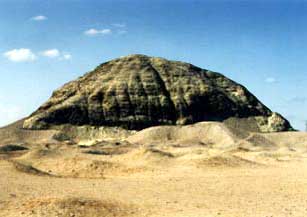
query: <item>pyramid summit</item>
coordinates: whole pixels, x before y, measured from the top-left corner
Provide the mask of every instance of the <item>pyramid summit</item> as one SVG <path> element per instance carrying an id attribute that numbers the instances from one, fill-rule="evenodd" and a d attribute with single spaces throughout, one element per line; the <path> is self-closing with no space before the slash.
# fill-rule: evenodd
<path id="1" fill-rule="evenodd" d="M 225 121 L 232 118 L 241 119 L 254 119 L 261 132 L 284 131 L 292 129 L 288 121 L 278 114 L 271 111 L 243 86 L 229 79 L 221 74 L 200 68 L 188 63 L 167 60 L 162 58 L 145 56 L 137 54 L 119 58 L 102 64 L 95 69 L 76 80 L 68 83 L 53 93 L 50 99 L 29 117 L 25 121 L 23 126 L 27 129 L 46 129 L 54 126 L 66 124 L 79 125 L 108 126 L 117 126 L 125 128 L 138 130 L 157 125 L 182 125 L 205 121 Z"/>

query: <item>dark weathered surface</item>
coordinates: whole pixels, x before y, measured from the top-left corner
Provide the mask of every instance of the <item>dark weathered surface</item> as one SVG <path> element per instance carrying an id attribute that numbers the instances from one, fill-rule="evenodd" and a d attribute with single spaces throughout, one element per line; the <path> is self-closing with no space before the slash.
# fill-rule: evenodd
<path id="1" fill-rule="evenodd" d="M 278 128 L 266 131 L 276 131 L 287 130 L 291 127 L 288 122 L 280 116 L 272 112 L 245 88 L 220 74 L 199 68 L 190 64 L 141 55 L 131 55 L 102 64 L 93 71 L 74 81 L 68 83 L 53 93 L 52 97 L 24 122 L 24 127 L 31 129 L 43 129 L 53 125 L 68 124 L 79 125 L 97 125 L 120 126 L 130 129 L 140 129 L 155 125 L 172 124 L 185 124 L 211 120 L 222 121 L 231 117 L 245 118 L 250 117 L 262 117 L 262 124 L 267 125 L 269 121 L 268 118 L 274 115 L 278 117 Z"/>

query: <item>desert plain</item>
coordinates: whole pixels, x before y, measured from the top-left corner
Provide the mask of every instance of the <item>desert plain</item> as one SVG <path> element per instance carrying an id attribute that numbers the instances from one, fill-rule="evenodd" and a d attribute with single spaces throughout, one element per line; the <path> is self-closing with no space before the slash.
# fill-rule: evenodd
<path id="1" fill-rule="evenodd" d="M 124 130 L 117 128 L 99 128 L 95 129 L 80 127 L 72 137 L 67 131 L 51 130 L 32 131 L 20 129 L 20 121 L 0 130 L 2 144 L 0 158 L 0 217 L 30 216 L 88 217 L 103 216 L 141 216 L 156 217 L 160 216 L 201 217 L 266 217 L 307 216 L 307 133 L 301 132 L 255 133 L 242 131 L 217 122 L 205 122 L 184 126 L 165 126 L 153 127 L 137 132 Z M 88 131 L 92 130 L 90 139 Z"/>

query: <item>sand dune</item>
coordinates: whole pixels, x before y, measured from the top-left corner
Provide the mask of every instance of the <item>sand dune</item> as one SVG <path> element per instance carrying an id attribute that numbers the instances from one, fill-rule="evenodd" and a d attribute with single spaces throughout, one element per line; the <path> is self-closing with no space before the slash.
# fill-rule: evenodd
<path id="1" fill-rule="evenodd" d="M 188 144 L 192 145 L 199 144 L 208 146 L 213 147 L 226 147 L 233 146 L 239 139 L 226 127 L 222 123 L 214 122 L 203 122 L 192 125 L 182 126 L 164 126 L 154 127 L 148 128 L 139 132 L 131 136 L 126 140 L 132 143 L 145 144 L 168 144 L 173 143 L 184 144 Z"/>

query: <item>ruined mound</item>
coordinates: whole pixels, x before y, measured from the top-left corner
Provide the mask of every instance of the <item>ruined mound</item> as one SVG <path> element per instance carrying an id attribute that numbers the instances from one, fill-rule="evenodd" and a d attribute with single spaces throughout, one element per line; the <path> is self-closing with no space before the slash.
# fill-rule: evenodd
<path id="1" fill-rule="evenodd" d="M 143 129 L 151 126 L 162 125 L 187 124 L 203 121 L 223 121 L 231 117 L 239 118 L 260 117 L 256 121 L 262 131 L 283 131 L 291 129 L 289 122 L 279 115 L 272 112 L 244 87 L 218 73 L 199 68 L 191 64 L 141 55 L 130 55 L 101 64 L 94 70 L 74 81 L 68 83 L 53 93 L 52 97 L 24 122 L 24 128 L 31 129 L 45 129 L 55 125 L 70 124 L 75 125 L 120 126 L 129 129 Z"/>
<path id="2" fill-rule="evenodd" d="M 139 144 L 167 144 L 171 143 L 178 144 L 188 144 L 192 145 L 195 144 L 199 144 L 210 147 L 221 147 L 225 148 L 230 146 L 234 146 L 239 140 L 234 133 L 229 130 L 224 124 L 216 122 L 202 122 L 196 124 L 184 126 L 161 126 L 148 128 L 141 131 L 127 138 L 128 142 Z"/>

